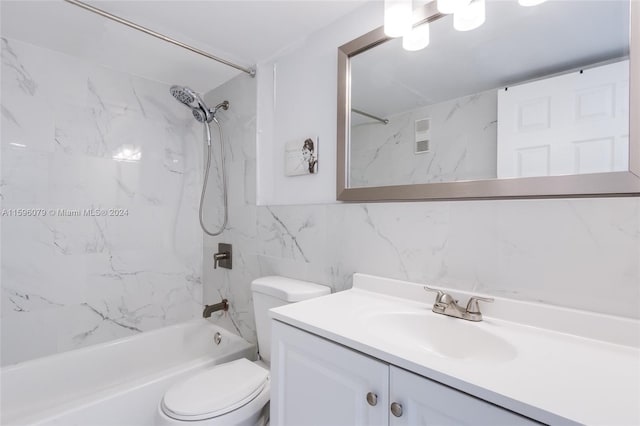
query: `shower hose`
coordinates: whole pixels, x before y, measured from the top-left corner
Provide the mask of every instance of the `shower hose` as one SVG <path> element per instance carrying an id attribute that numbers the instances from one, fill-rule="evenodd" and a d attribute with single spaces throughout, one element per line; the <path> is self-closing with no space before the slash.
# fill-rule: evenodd
<path id="1" fill-rule="evenodd" d="M 204 125 L 207 135 L 207 158 L 206 167 L 199 208 L 199 219 L 201 227 L 206 234 L 210 236 L 217 236 L 221 234 L 226 227 L 228 219 L 227 179 L 226 174 L 224 141 L 222 127 L 218 121 L 214 116 L 213 120 L 216 124 L 218 128 L 220 143 L 223 192 L 223 199 L 224 215 L 223 222 L 217 231 L 213 232 L 207 229 L 204 223 L 203 216 L 203 207 L 206 190 L 208 182 L 211 163 L 212 150 L 211 143 L 211 131 L 209 123 L 205 122 Z"/>

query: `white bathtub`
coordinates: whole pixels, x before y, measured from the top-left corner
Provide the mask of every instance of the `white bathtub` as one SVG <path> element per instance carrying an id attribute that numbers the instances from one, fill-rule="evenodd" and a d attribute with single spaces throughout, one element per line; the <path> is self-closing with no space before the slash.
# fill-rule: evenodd
<path id="1" fill-rule="evenodd" d="M 77 426 L 102 425 L 106 426 L 137 425 L 153 425 L 157 404 L 168 386 L 181 378 L 213 365 L 243 357 L 255 360 L 255 346 L 235 335 L 204 320 L 200 319 L 125 338 L 6 367 L 0 370 L 1 398 L 0 421 L 1 425 L 23 425 L 27 424 Z M 221 333 L 222 339 L 218 346 L 214 341 L 214 334 Z"/>

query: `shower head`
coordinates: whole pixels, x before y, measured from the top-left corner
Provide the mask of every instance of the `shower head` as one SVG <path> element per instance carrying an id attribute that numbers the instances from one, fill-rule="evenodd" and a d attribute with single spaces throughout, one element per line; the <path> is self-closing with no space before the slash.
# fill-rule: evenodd
<path id="1" fill-rule="evenodd" d="M 179 101 L 185 105 L 191 108 L 195 108 L 200 107 L 206 110 L 206 106 L 204 102 L 197 92 L 185 86 L 173 85 L 170 89 L 170 93 Z"/>
<path id="2" fill-rule="evenodd" d="M 199 107 L 195 107 L 197 108 L 192 108 L 192 113 L 195 119 L 199 122 L 203 123 L 206 121 L 207 123 L 213 120 L 215 118 L 214 117 L 210 112 L 206 111 Z"/>
<path id="3" fill-rule="evenodd" d="M 170 93 L 179 101 L 188 107 L 193 108 L 193 104 L 196 98 L 196 93 L 189 89 L 190 88 L 174 85 L 170 89 Z"/>
<path id="4" fill-rule="evenodd" d="M 215 111 L 210 110 L 206 105 L 198 93 L 187 87 L 174 85 L 170 89 L 170 93 L 180 102 L 191 109 L 193 115 L 196 120 L 203 123 L 212 121 L 214 118 Z"/>

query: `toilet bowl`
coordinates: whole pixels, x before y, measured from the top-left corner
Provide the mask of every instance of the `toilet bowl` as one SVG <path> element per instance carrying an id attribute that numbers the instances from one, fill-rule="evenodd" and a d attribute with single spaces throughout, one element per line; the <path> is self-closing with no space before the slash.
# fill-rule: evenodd
<path id="1" fill-rule="evenodd" d="M 258 341 L 258 349 L 261 360 L 253 362 L 243 358 L 218 365 L 200 372 L 170 387 L 164 395 L 158 406 L 155 424 L 167 426 L 187 425 L 192 426 L 265 426 L 269 419 L 270 377 L 269 371 L 270 349 L 270 333 L 268 309 L 329 294 L 330 288 L 313 283 L 275 276 L 255 279 L 251 285 Z"/>

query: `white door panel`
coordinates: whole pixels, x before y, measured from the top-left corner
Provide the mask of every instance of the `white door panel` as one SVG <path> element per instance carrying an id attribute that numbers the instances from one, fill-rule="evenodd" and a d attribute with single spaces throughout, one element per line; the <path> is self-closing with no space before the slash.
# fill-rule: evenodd
<path id="1" fill-rule="evenodd" d="M 498 178 L 595 173 L 628 170 L 628 86 L 629 62 L 626 60 L 585 70 L 581 72 L 574 72 L 512 87 L 498 92 Z"/>

